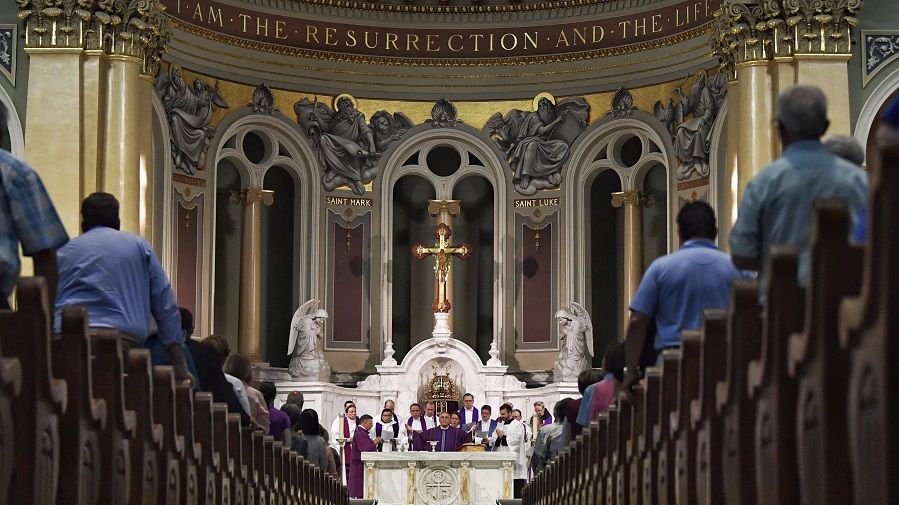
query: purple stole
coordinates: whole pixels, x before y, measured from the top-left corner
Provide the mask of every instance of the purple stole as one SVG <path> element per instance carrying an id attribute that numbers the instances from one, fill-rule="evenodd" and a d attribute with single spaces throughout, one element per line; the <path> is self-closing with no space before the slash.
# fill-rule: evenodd
<path id="1" fill-rule="evenodd" d="M 383 430 L 383 424 L 379 422 L 375 424 L 375 429 L 376 437 L 381 437 Z M 397 439 L 399 431 L 398 422 L 394 421 L 396 422 L 392 423 L 394 435 L 394 439 Z M 382 448 L 383 444 L 377 444 L 377 450 L 382 453 Z"/>
<path id="2" fill-rule="evenodd" d="M 420 416 L 418 419 L 422 433 L 426 432 L 427 428 L 424 416 Z M 414 430 L 411 435 L 411 448 L 421 450 L 417 447 L 418 441 L 415 436 Z M 410 416 L 407 422 L 407 426 L 412 426 L 413 430 L 415 429 L 414 422 L 415 420 Z"/>
<path id="3" fill-rule="evenodd" d="M 471 411 L 471 419 L 467 419 L 468 411 L 463 408 L 460 412 L 461 420 L 461 425 L 463 426 L 470 423 L 479 422 L 479 416 L 480 412 L 476 408 Z"/>
<path id="4" fill-rule="evenodd" d="M 349 428 L 348 418 L 345 416 L 343 416 L 343 434 L 344 438 L 349 439 L 355 435 L 350 433 Z M 351 450 L 351 444 L 344 444 L 344 462 L 345 466 L 350 466 Z"/>

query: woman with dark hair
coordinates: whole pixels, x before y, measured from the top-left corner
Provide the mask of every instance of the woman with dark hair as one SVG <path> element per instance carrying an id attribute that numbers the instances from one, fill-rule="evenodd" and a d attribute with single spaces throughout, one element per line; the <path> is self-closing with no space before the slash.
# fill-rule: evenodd
<path id="1" fill-rule="evenodd" d="M 299 427 L 300 433 L 292 440 L 292 449 L 302 456 L 305 460 L 318 467 L 323 473 L 327 473 L 329 464 L 327 444 L 320 434 L 321 430 L 319 423 L 318 414 L 313 409 L 304 409 L 299 416 Z"/>
<path id="2" fill-rule="evenodd" d="M 228 358 L 225 364 L 224 369 L 225 373 L 241 379 L 244 384 L 247 395 L 250 405 L 250 416 L 253 424 L 267 434 L 269 434 L 269 414 L 264 397 L 260 391 L 250 386 L 253 379 L 252 365 L 249 359 L 246 355 L 239 353 L 235 353 Z"/>

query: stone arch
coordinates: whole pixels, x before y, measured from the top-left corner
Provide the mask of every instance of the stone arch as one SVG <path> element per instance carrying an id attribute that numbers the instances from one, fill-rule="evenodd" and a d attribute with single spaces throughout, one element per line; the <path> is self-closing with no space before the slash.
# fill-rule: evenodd
<path id="1" fill-rule="evenodd" d="M 496 260 L 493 283 L 494 303 L 493 314 L 494 318 L 493 339 L 500 348 L 504 348 L 502 341 L 506 320 L 506 307 L 511 306 L 503 287 L 511 283 L 511 271 L 512 261 L 506 261 L 511 251 L 507 237 L 509 232 L 507 202 L 511 180 L 501 153 L 489 136 L 471 127 L 463 125 L 452 128 L 436 128 L 429 125 L 419 125 L 409 130 L 401 141 L 390 147 L 385 153 L 380 176 L 375 180 L 374 191 L 382 203 L 382 210 L 380 218 L 380 231 L 384 241 L 384 251 L 379 261 L 381 284 L 381 326 L 385 341 L 392 342 L 392 291 L 391 266 L 394 253 L 391 240 L 393 225 L 393 211 L 389 203 L 392 199 L 394 187 L 400 178 L 407 175 L 418 175 L 434 186 L 437 198 L 451 198 L 453 189 L 458 182 L 467 177 L 477 175 L 487 180 L 493 188 L 495 204 L 494 224 L 495 236 L 493 256 Z M 449 145 L 460 151 L 462 163 L 459 169 L 450 177 L 439 177 L 428 170 L 423 158 L 428 151 L 440 145 Z M 418 152 L 418 162 L 407 166 L 406 161 Z M 472 163 L 472 154 L 480 163 Z"/>
<path id="2" fill-rule="evenodd" d="M 676 158 L 670 136 L 663 126 L 653 115 L 640 111 L 635 111 L 629 116 L 624 118 L 604 117 L 589 127 L 572 146 L 572 152 L 567 164 L 564 186 L 566 195 L 562 202 L 562 214 L 564 235 L 574 244 L 564 252 L 565 283 L 567 290 L 560 298 L 563 304 L 586 299 L 587 279 L 580 273 L 585 272 L 587 235 L 587 225 L 583 210 L 589 204 L 587 195 L 594 179 L 601 171 L 613 170 L 620 177 L 622 191 L 629 191 L 639 187 L 647 171 L 657 164 L 664 165 L 667 175 L 668 195 L 673 194 L 673 169 L 676 165 Z M 633 165 L 626 166 L 615 153 L 630 136 L 635 136 L 641 140 L 641 155 Z M 671 241 L 671 227 L 669 218 L 668 228 L 669 246 Z M 668 209 L 671 216 L 671 204 Z"/>
<path id="3" fill-rule="evenodd" d="M 4 89 L 0 86 L 0 102 L 5 110 L 5 125 L 10 136 L 10 152 L 16 157 L 20 159 L 24 158 L 25 152 L 24 132 L 18 112 L 11 98 Z"/>
<path id="4" fill-rule="evenodd" d="M 871 92 L 862 107 L 857 118 L 853 134 L 857 141 L 866 149 L 873 124 L 878 113 L 881 109 L 886 101 L 899 87 L 899 65 L 890 71 Z"/>
<path id="5" fill-rule="evenodd" d="M 262 187 L 267 171 L 274 166 L 284 167 L 299 186 L 298 198 L 300 203 L 296 210 L 304 218 L 295 220 L 294 244 L 296 253 L 294 263 L 297 280 L 295 294 L 301 302 L 317 296 L 319 292 L 319 278 L 311 274 L 311 265 L 319 264 L 321 234 L 319 230 L 321 221 L 320 212 L 321 187 L 317 175 L 318 164 L 317 159 L 299 125 L 280 112 L 269 115 L 256 113 L 246 106 L 230 114 L 219 122 L 207 155 L 208 177 L 207 184 L 212 188 L 216 187 L 216 168 L 221 160 L 230 160 L 240 173 L 242 187 Z M 248 158 L 241 145 L 245 136 L 251 132 L 263 137 L 266 151 L 262 159 L 255 162 Z M 215 255 L 214 245 L 211 249 L 211 281 L 209 297 L 214 297 Z M 207 203 L 214 230 L 216 197 L 213 189 Z"/>

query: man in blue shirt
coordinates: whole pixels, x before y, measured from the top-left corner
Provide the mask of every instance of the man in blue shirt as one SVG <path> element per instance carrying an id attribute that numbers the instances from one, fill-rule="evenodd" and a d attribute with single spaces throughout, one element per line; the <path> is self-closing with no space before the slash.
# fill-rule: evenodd
<path id="1" fill-rule="evenodd" d="M 50 303 L 55 299 L 57 279 L 56 249 L 68 242 L 68 236 L 48 195 L 38 175 L 26 164 L 5 151 L 0 150 L 0 309 L 9 309 L 8 298 L 20 274 L 19 243 L 24 254 L 33 258 L 35 274 L 46 279 Z"/>
<path id="2" fill-rule="evenodd" d="M 725 308 L 729 305 L 731 282 L 741 276 L 728 255 L 718 250 L 714 243 L 717 233 L 716 221 L 713 209 L 705 202 L 693 202 L 685 205 L 677 216 L 678 232 L 682 245 L 680 250 L 655 260 L 647 270 L 630 305 L 631 313 L 625 341 L 625 375 L 622 387 L 627 392 L 639 378 L 638 369 L 653 321 L 657 331 L 652 345 L 656 354 L 667 348 L 679 347 L 681 341 L 680 337 L 683 330 L 700 328 L 704 309 Z"/>
<path id="3" fill-rule="evenodd" d="M 767 276 L 765 270 L 769 247 L 773 245 L 787 245 L 796 247 L 800 253 L 798 279 L 804 285 L 808 275 L 808 248 L 813 204 L 817 200 L 827 198 L 846 199 L 851 213 L 853 231 L 867 203 L 867 177 L 859 167 L 833 154 L 819 139 L 829 127 L 826 96 L 815 86 L 799 85 L 787 89 L 777 98 L 776 115 L 781 143 L 784 147 L 782 157 L 771 164 L 753 178 L 745 189 L 739 209 L 738 218 L 730 236 L 730 245 L 734 263 L 738 268 L 759 271 L 760 302 L 764 304 Z"/>
<path id="4" fill-rule="evenodd" d="M 184 339 L 179 310 L 170 284 L 150 245 L 139 236 L 120 231 L 119 204 L 113 195 L 106 193 L 93 193 L 82 202 L 82 235 L 72 240 L 59 250 L 59 291 L 56 303 L 56 323 L 58 328 L 62 307 L 69 305 L 80 305 L 87 308 L 90 328 L 112 328 L 119 331 L 124 350 L 143 347 L 150 332 L 150 317 L 155 318 L 158 328 L 159 340 L 170 356 L 176 379 L 190 379 L 183 349 Z"/>

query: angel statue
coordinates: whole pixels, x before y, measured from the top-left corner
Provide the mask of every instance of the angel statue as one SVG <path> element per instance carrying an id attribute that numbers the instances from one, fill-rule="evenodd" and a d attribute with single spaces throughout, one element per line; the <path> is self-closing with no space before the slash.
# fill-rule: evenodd
<path id="1" fill-rule="evenodd" d="M 292 356 L 289 365 L 289 371 L 292 376 L 300 380 L 309 381 L 320 381 L 327 382 L 330 378 L 330 368 L 324 357 L 320 342 L 321 336 L 321 325 L 328 316 L 327 312 L 319 307 L 319 300 L 313 299 L 302 304 L 294 314 L 291 324 L 288 349 L 288 355 Z"/>
<path id="2" fill-rule="evenodd" d="M 414 126 L 412 122 L 405 114 L 397 112 L 392 115 L 386 111 L 382 110 L 374 113 L 370 120 L 370 127 L 374 134 L 376 148 L 378 153 L 383 153 L 390 145 L 398 140 L 404 135 L 406 131 Z"/>
<path id="3" fill-rule="evenodd" d="M 542 93 L 534 99 L 534 112 L 524 112 L 514 108 L 504 117 L 498 111 L 490 118 L 484 128 L 485 132 L 494 137 L 497 143 L 505 152 L 505 156 L 514 172 L 513 181 L 516 191 L 523 195 L 532 195 L 541 189 L 558 187 L 562 180 L 561 168 L 567 159 L 571 143 L 586 128 L 590 105 L 581 97 L 565 99 L 556 104 L 555 99 L 547 93 Z"/>
<path id="4" fill-rule="evenodd" d="M 669 99 L 667 105 L 663 105 L 661 101 L 656 102 L 654 109 L 655 116 L 661 121 L 672 134 L 679 165 L 677 177 L 679 181 L 689 180 L 694 173 L 701 177 L 709 176 L 710 168 L 709 164 L 711 144 L 711 134 L 712 126 L 723 103 L 725 95 L 726 75 L 720 72 L 710 79 L 704 71 L 699 73 L 691 89 L 689 96 L 685 96 L 681 85 L 675 89 L 676 99 Z M 690 119 L 683 119 L 688 115 L 693 115 Z"/>
<path id="5" fill-rule="evenodd" d="M 413 123 L 407 117 L 398 113 L 390 116 L 385 113 L 376 119 L 373 115 L 371 126 L 366 122 L 365 115 L 356 109 L 355 99 L 346 93 L 335 98 L 336 111 L 321 102 L 302 99 L 294 105 L 297 121 L 312 139 L 323 172 L 321 180 L 325 190 L 331 191 L 340 186 L 348 185 L 355 194 L 362 195 L 365 191 L 364 186 L 376 178 L 378 157 L 390 143 L 398 139 Z"/>
<path id="6" fill-rule="evenodd" d="M 592 358 L 594 354 L 593 345 L 593 326 L 589 315 L 582 305 L 573 301 L 568 308 L 562 308 L 555 315 L 555 319 L 562 328 L 560 340 L 561 348 L 558 359 L 553 366 L 554 382 L 567 382 L 576 381 L 579 373 L 590 368 Z"/>
<path id="7" fill-rule="evenodd" d="M 163 104 L 167 116 L 168 122 L 173 163 L 176 169 L 192 175 L 205 163 L 205 156 L 215 129 L 209 125 L 214 107 L 229 108 L 220 94 L 218 81 L 213 88 L 199 79 L 194 79 L 192 86 L 187 85 L 178 66 L 173 64 L 169 72 L 161 71 L 157 77 L 154 87 Z"/>

